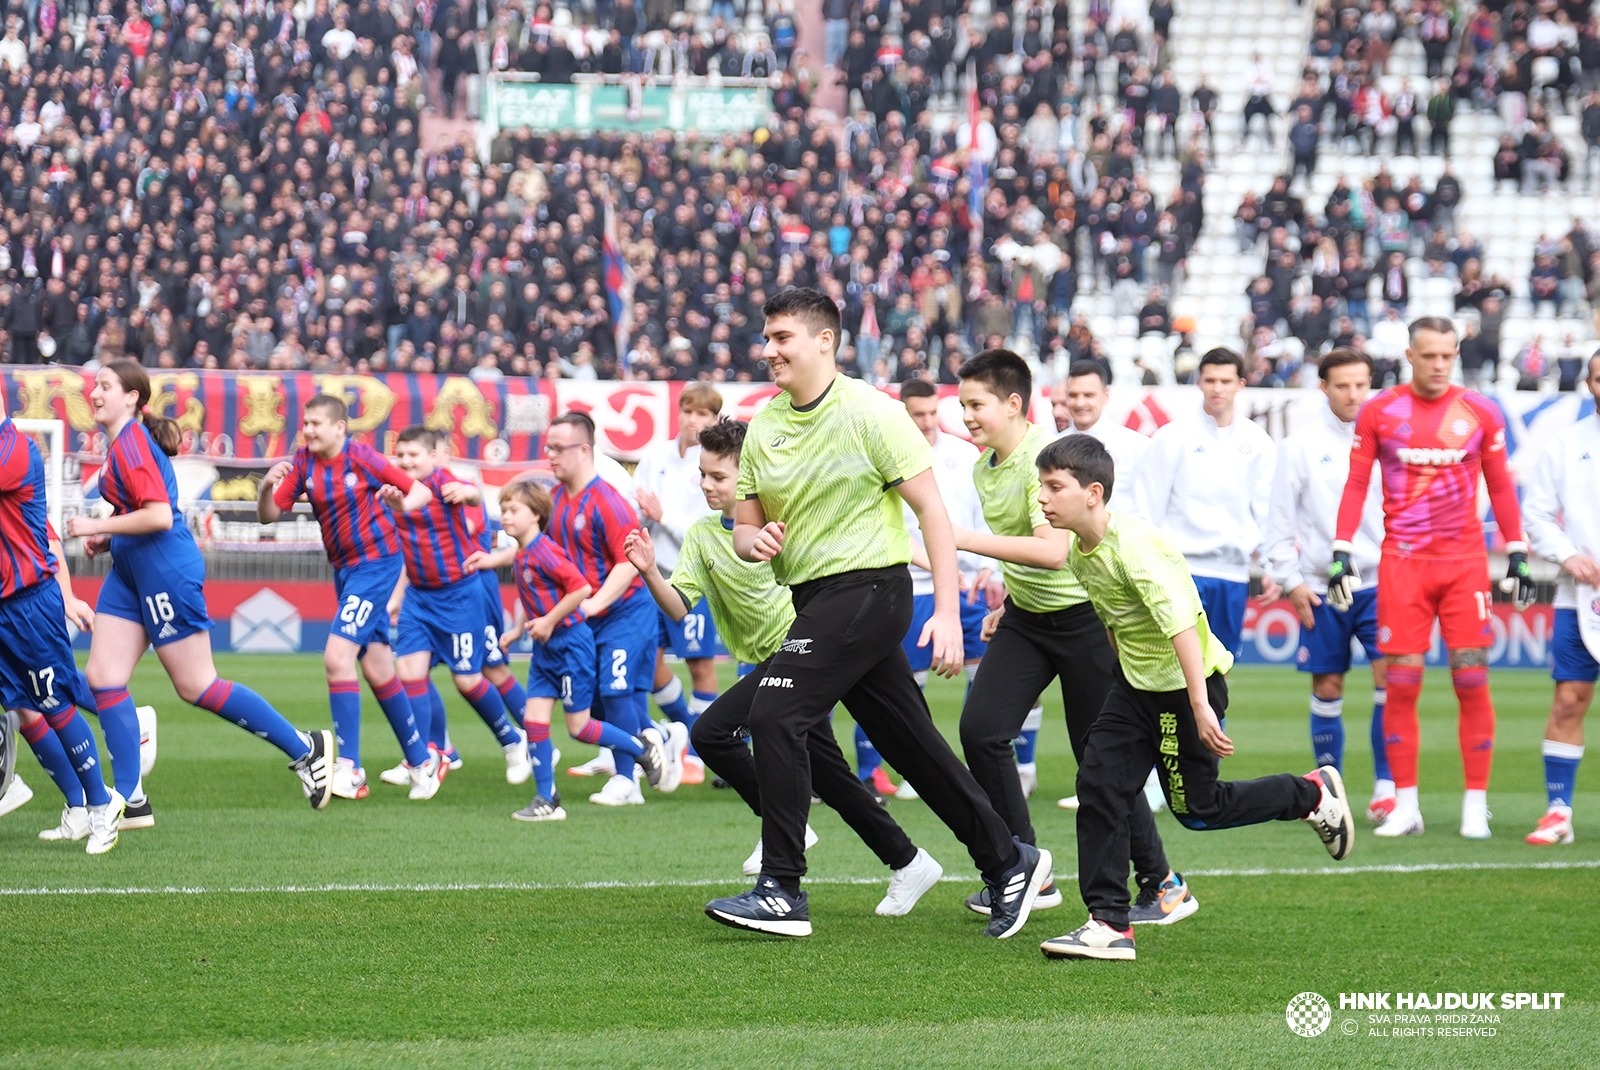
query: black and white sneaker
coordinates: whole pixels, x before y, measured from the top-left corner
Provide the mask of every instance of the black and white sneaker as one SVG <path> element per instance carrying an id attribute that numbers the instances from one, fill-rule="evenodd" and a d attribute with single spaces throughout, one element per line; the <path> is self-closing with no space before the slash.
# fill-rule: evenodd
<path id="1" fill-rule="evenodd" d="M 668 758 L 664 740 L 657 728 L 651 727 L 643 730 L 636 738 L 643 744 L 644 753 L 635 760 L 644 773 L 649 785 L 653 788 L 660 786 L 664 774 L 667 768 Z"/>
<path id="2" fill-rule="evenodd" d="M 803 890 L 795 897 L 791 897 L 774 878 L 762 874 L 752 890 L 737 896 L 712 900 L 705 907 L 706 916 L 731 927 L 788 937 L 803 937 L 811 935 L 812 929 L 809 919 L 807 893 Z"/>
<path id="3" fill-rule="evenodd" d="M 128 803 L 119 822 L 119 830 L 123 831 L 153 827 L 155 823 L 153 812 L 148 796 L 136 803 Z"/>
<path id="4" fill-rule="evenodd" d="M 326 809 L 331 799 L 332 776 L 335 763 L 335 747 L 332 731 L 318 730 L 307 733 L 311 742 L 311 750 L 307 755 L 289 764 L 289 768 L 297 773 L 301 780 L 305 794 L 314 809 L 321 810 Z"/>
<path id="5" fill-rule="evenodd" d="M 526 808 L 512 813 L 514 819 L 526 822 L 564 821 L 567 817 L 567 813 L 561 805 L 559 790 L 553 790 L 553 798 L 548 798 L 538 793 Z"/>
<path id="6" fill-rule="evenodd" d="M 1000 881 L 990 887 L 990 921 L 985 935 L 1001 939 L 1008 938 L 1023 927 L 1042 887 L 1050 880 L 1053 859 L 1050 851 L 1017 841 L 1020 855 L 1018 863 L 1002 877 Z"/>
<path id="7" fill-rule="evenodd" d="M 1049 909 L 1061 905 L 1063 897 L 1052 875 L 1041 888 L 1033 904 L 1033 910 Z M 984 916 L 991 916 L 991 890 L 987 886 L 968 896 L 965 901 L 967 909 Z"/>
<path id="8" fill-rule="evenodd" d="M 1135 960 L 1135 941 L 1132 927 L 1121 932 L 1092 916 L 1083 926 L 1067 934 L 1043 942 L 1040 946 L 1045 956 L 1052 959 L 1079 958 L 1106 960 Z"/>
<path id="9" fill-rule="evenodd" d="M 1334 766 L 1323 766 L 1304 777 L 1320 788 L 1321 796 L 1318 806 L 1303 819 L 1313 827 L 1332 858 L 1342 860 L 1348 857 L 1353 847 L 1355 831 L 1354 821 L 1340 772 Z"/>

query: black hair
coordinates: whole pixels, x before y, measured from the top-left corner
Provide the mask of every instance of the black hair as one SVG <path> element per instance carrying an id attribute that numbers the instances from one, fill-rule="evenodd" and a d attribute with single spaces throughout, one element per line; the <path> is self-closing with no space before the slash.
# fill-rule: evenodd
<path id="1" fill-rule="evenodd" d="M 400 432 L 397 438 L 397 444 L 420 443 L 425 451 L 433 451 L 437 446 L 437 436 L 435 432 L 421 425 L 413 425 Z"/>
<path id="2" fill-rule="evenodd" d="M 703 452 L 720 456 L 737 458 L 741 454 L 748 424 L 742 421 L 724 417 L 700 431 L 699 444 Z"/>
<path id="3" fill-rule="evenodd" d="M 1104 386 L 1110 386 L 1110 376 L 1107 369 L 1100 362 L 1087 359 L 1079 359 L 1072 362 L 1068 370 L 1067 379 L 1093 375 L 1100 378 Z"/>
<path id="4" fill-rule="evenodd" d="M 1025 361 L 1013 351 L 998 348 L 984 349 L 962 364 L 956 373 L 962 381 L 971 379 L 982 383 L 1003 400 L 1014 394 L 1021 397 L 1024 415 L 1027 411 L 1032 398 L 1032 374 Z"/>
<path id="5" fill-rule="evenodd" d="M 764 319 L 768 321 L 781 316 L 792 316 L 803 321 L 815 336 L 825 330 L 832 331 L 834 350 L 839 346 L 841 331 L 841 320 L 839 308 L 832 298 L 818 290 L 806 287 L 791 287 L 775 294 L 766 301 L 762 308 Z"/>
<path id="6" fill-rule="evenodd" d="M 1243 356 L 1225 347 L 1217 347 L 1210 350 L 1203 355 L 1198 366 L 1197 376 L 1207 366 L 1231 366 L 1235 368 L 1240 379 L 1246 378 L 1246 368 Z"/>
<path id="7" fill-rule="evenodd" d="M 1114 485 L 1114 461 L 1106 448 L 1097 438 L 1087 434 L 1069 434 L 1052 441 L 1036 456 L 1036 464 L 1041 473 L 1060 471 L 1067 471 L 1083 487 L 1099 482 L 1103 489 L 1102 501 L 1109 503 Z"/>
<path id="8" fill-rule="evenodd" d="M 910 379 L 901 385 L 900 398 L 903 401 L 909 398 L 922 397 L 938 397 L 938 389 L 936 385 L 924 379 Z"/>

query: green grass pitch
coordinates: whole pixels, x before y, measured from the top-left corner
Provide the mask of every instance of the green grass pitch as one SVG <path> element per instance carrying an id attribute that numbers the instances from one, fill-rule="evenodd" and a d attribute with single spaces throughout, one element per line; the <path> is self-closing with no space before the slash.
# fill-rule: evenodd
<path id="1" fill-rule="evenodd" d="M 1035 823 L 1065 878 L 1066 906 L 1039 913 L 1010 941 L 987 941 L 961 899 L 977 886 L 964 851 L 919 801 L 894 801 L 892 812 L 949 875 L 906 919 L 872 914 L 887 874 L 829 810 L 812 815 L 822 841 L 811 854 L 813 938 L 791 942 L 739 933 L 708 921 L 703 901 L 748 885 L 738 871 L 759 827 L 735 796 L 700 785 L 620 811 L 586 803 L 598 782 L 557 775 L 571 818 L 563 824 L 523 825 L 509 818 L 532 791 L 505 785 L 500 750 L 464 703 L 451 696 L 452 733 L 466 761 L 432 802 L 413 803 L 375 777 L 399 752 L 369 694 L 363 741 L 372 797 L 313 813 L 275 750 L 205 713 L 181 704 L 149 657 L 132 690 L 160 710 L 160 760 L 148 783 L 158 822 L 101 859 L 35 838 L 58 814 L 56 792 L 29 756 L 18 764 L 38 797 L 0 825 L 0 1067 L 309 1067 L 947 1067 L 1575 1067 L 1600 1065 L 1596 952 L 1600 947 L 1600 771 L 1581 770 L 1577 845 L 1540 851 L 1521 842 L 1544 809 L 1539 746 L 1551 688 L 1547 675 L 1506 670 L 1491 677 L 1499 713 L 1492 842 L 1471 844 L 1456 836 L 1461 779 L 1448 677 L 1430 672 L 1423 696 L 1424 838 L 1384 843 L 1361 831 L 1350 861 L 1336 865 L 1298 822 L 1197 835 L 1160 816 L 1171 860 L 1189 874 L 1202 909 L 1172 928 L 1140 927 L 1137 963 L 1047 962 L 1036 944 L 1080 924 L 1072 815 L 1053 804 L 1071 791 L 1074 769 L 1055 697 L 1040 741 Z M 1501 1011 L 1496 1037 L 1371 1037 L 1367 1014 L 1337 1010 L 1339 991 L 1564 991 L 1562 1011 Z M 1305 677 L 1284 668 L 1237 669 L 1227 727 L 1239 750 L 1223 769 L 1232 778 L 1309 767 Z M 303 727 L 329 722 L 317 657 L 219 657 L 220 671 L 262 691 Z M 1366 725 L 1370 682 L 1351 674 L 1346 775 L 1359 803 L 1371 787 Z M 1307 989 L 1335 1001 L 1333 1029 L 1309 1040 L 1287 1029 L 1285 1004 Z M 937 680 L 928 692 L 939 725 L 953 739 L 962 686 Z M 558 734 L 565 767 L 594 753 Z M 841 714 L 836 727 L 849 754 L 849 721 Z"/>

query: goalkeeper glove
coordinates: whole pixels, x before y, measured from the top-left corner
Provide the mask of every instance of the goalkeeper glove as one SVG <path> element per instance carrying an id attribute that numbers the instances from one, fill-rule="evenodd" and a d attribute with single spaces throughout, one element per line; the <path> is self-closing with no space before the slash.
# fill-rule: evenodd
<path id="1" fill-rule="evenodd" d="M 1527 545 L 1521 542 L 1507 543 L 1509 562 L 1506 578 L 1500 582 L 1501 590 L 1512 594 L 1514 607 L 1519 611 L 1527 609 L 1535 600 L 1537 591 L 1528 559 Z"/>
<path id="2" fill-rule="evenodd" d="M 1360 576 L 1352 561 L 1350 543 L 1336 540 L 1333 544 L 1333 552 L 1328 574 L 1328 602 L 1337 610 L 1344 611 L 1349 609 L 1353 603 L 1353 596 L 1356 586 L 1360 581 Z"/>

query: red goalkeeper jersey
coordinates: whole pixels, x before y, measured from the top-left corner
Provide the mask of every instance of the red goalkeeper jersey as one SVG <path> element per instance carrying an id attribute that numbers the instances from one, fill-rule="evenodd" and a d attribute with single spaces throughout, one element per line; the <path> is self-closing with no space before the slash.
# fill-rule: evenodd
<path id="1" fill-rule="evenodd" d="M 1416 395 L 1407 384 L 1377 393 L 1364 408 L 1357 420 L 1348 477 L 1339 508 L 1336 538 L 1350 542 L 1359 526 L 1375 459 L 1381 465 L 1385 521 L 1384 553 L 1416 558 L 1455 559 L 1485 556 L 1486 548 L 1477 502 L 1480 473 L 1487 484 L 1493 511 L 1507 542 L 1522 541 L 1519 504 L 1506 463 L 1505 426 L 1495 406 L 1480 394 L 1452 385 L 1440 398 L 1429 400 Z"/>

